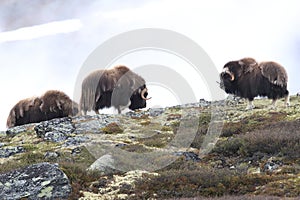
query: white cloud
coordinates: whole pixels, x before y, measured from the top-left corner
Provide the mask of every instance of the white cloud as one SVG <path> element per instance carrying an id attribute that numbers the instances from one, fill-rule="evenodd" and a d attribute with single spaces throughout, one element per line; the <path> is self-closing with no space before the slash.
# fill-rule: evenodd
<path id="1" fill-rule="evenodd" d="M 2 42 L 6 42 L 22 40 L 29 40 L 56 34 L 73 32 L 74 31 L 78 31 L 82 26 L 81 21 L 77 19 L 73 19 L 71 20 L 57 21 L 35 26 L 21 28 L 16 30 L 4 32 L 0 32 L 0 43 Z"/>

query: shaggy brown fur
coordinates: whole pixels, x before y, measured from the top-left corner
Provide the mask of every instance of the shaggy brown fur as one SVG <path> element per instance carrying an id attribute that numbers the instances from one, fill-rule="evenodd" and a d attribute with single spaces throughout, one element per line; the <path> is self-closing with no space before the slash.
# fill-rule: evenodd
<path id="1" fill-rule="evenodd" d="M 140 91 L 146 88 L 144 79 L 130 70 L 128 67 L 121 65 L 107 70 L 99 70 L 95 71 L 90 74 L 83 80 L 82 87 L 80 103 L 80 109 L 85 115 L 89 111 L 95 111 L 98 115 L 100 109 L 113 106 L 118 109 L 119 114 L 123 107 L 129 107 L 131 109 L 143 108 L 146 107 L 146 101 L 139 96 L 141 96 Z M 147 96 L 147 93 L 144 95 Z"/>
<path id="2" fill-rule="evenodd" d="M 288 77 L 287 73 L 283 66 L 275 62 L 262 62 L 258 65 L 261 69 L 262 75 L 267 78 L 270 82 L 281 87 L 287 87 Z"/>
<path id="3" fill-rule="evenodd" d="M 50 90 L 40 97 L 34 97 L 25 99 L 18 102 L 11 110 L 8 117 L 7 122 L 7 126 L 8 128 L 25 124 L 31 123 L 35 123 L 56 118 L 76 115 L 78 112 L 78 105 L 69 98 L 65 93 L 58 91 L 54 90 Z"/>
<path id="4" fill-rule="evenodd" d="M 233 94 L 243 98 L 247 98 L 250 102 L 248 106 L 250 109 L 254 107 L 252 103 L 254 97 L 259 96 L 266 96 L 271 99 L 273 99 L 272 107 L 275 107 L 276 100 L 285 96 L 286 104 L 289 105 L 289 93 L 287 87 L 288 76 L 285 70 L 282 66 L 275 62 L 262 62 L 258 64 L 253 58 L 245 58 L 240 60 L 228 62 L 223 68 L 223 71 L 220 75 L 221 83 L 221 87 L 227 93 Z"/>

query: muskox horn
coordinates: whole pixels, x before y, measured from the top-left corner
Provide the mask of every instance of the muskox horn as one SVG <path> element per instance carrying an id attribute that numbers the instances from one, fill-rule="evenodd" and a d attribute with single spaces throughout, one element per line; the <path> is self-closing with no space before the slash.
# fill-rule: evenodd
<path id="1" fill-rule="evenodd" d="M 235 79 L 235 78 L 234 74 L 229 71 L 228 67 L 227 67 L 223 69 L 223 73 L 226 74 L 230 75 L 231 78 L 229 79 L 232 81 L 236 80 Z"/>
<path id="2" fill-rule="evenodd" d="M 145 100 L 148 100 L 152 98 L 150 97 L 151 98 L 147 98 L 144 96 L 147 91 L 148 91 L 147 88 L 144 88 L 141 92 L 141 98 Z"/>
<path id="3" fill-rule="evenodd" d="M 234 81 L 235 79 L 235 78 L 234 74 L 230 73 L 229 74 L 231 77 L 231 79 L 229 80 Z"/>

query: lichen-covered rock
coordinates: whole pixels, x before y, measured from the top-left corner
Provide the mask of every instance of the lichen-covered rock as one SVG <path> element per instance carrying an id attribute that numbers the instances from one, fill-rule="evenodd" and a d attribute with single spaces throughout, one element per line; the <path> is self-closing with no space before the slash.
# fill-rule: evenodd
<path id="1" fill-rule="evenodd" d="M 89 170 L 97 170 L 103 172 L 105 174 L 111 172 L 115 167 L 114 161 L 115 162 L 112 156 L 107 154 L 102 156 L 94 162 L 88 169 Z"/>
<path id="2" fill-rule="evenodd" d="M 67 139 L 75 130 L 74 124 L 72 123 L 72 119 L 67 117 L 68 118 L 60 118 L 42 122 L 36 125 L 34 129 L 36 132 L 37 136 L 45 139 L 46 140 L 56 142 L 61 142 Z"/>
<path id="3" fill-rule="evenodd" d="M 0 174 L 0 193 L 1 199 L 5 199 L 9 200 L 25 198 L 32 199 L 67 199 L 71 191 L 71 186 L 69 181 L 66 175 L 59 169 L 57 165 L 53 164 L 45 163 L 41 163 L 39 164 L 35 164 L 22 169 L 17 170 L 4 174 Z"/>
<path id="4" fill-rule="evenodd" d="M 29 129 L 36 125 L 37 124 L 27 124 L 25 125 L 18 126 L 10 128 L 9 127 L 6 131 L 6 135 L 8 136 L 12 136 L 11 137 L 27 131 Z"/>
<path id="5" fill-rule="evenodd" d="M 15 147 L 4 147 L 2 148 L 1 146 L 0 151 L 0 158 L 6 158 L 16 154 L 24 152 L 24 148 L 21 146 L 17 146 Z"/>
<path id="6" fill-rule="evenodd" d="M 102 115 L 86 116 L 82 116 L 73 118 L 73 121 L 75 125 L 75 129 L 76 129 L 74 133 L 77 134 L 83 134 L 87 133 L 100 134 L 105 133 L 101 130 L 104 128 L 108 125 L 108 124 L 113 123 L 119 124 L 120 123 L 117 116 L 112 115 L 108 115 L 100 114 Z"/>
<path id="7" fill-rule="evenodd" d="M 83 136 L 73 136 L 75 137 L 70 137 L 64 142 L 63 146 L 67 146 L 65 147 L 72 146 L 77 146 L 90 140 L 89 137 Z"/>

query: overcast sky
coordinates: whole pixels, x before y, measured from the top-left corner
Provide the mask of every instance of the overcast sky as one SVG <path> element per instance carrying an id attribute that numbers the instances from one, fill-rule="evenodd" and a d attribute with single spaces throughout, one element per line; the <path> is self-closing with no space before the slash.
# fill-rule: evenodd
<path id="1" fill-rule="evenodd" d="M 226 62 L 244 57 L 253 57 L 259 61 L 273 60 L 278 62 L 285 67 L 289 75 L 289 81 L 288 85 L 291 95 L 300 91 L 299 77 L 300 69 L 298 62 L 300 50 L 300 6 L 297 0 L 286 1 L 282 0 L 252 0 L 247 1 L 233 0 L 189 1 L 163 0 L 141 1 L 76 1 L 68 0 L 62 1 L 56 0 L 48 1 L 28 0 L 18 1 L 5 0 L 0 3 L 0 58 L 1 65 L 0 84 L 1 90 L 0 111 L 0 130 L 5 130 L 6 120 L 10 110 L 19 100 L 33 96 L 40 96 L 48 89 L 57 89 L 65 92 L 73 99 L 75 83 L 83 63 L 95 48 L 112 37 L 130 30 L 145 28 L 160 28 L 175 31 L 191 39 L 204 49 L 220 72 Z M 131 68 L 149 64 L 159 64 L 176 67 L 186 68 L 188 64 L 179 59 L 165 53 L 149 52 L 141 52 L 137 54 L 128 56 L 114 62 L 118 64 L 124 64 Z M 165 106 L 181 103 L 171 91 L 157 83 L 149 86 L 149 93 L 153 98 L 148 106 Z M 203 98 L 210 99 L 205 86 L 201 83 L 193 87 L 197 99 Z M 192 82 L 202 81 L 195 77 L 187 75 L 188 83 L 196 85 Z"/>

